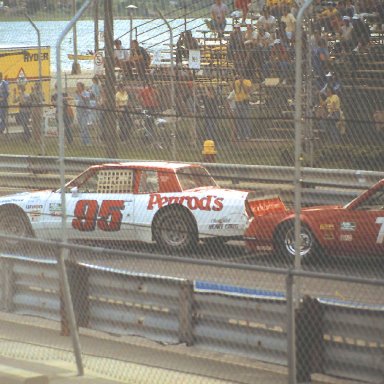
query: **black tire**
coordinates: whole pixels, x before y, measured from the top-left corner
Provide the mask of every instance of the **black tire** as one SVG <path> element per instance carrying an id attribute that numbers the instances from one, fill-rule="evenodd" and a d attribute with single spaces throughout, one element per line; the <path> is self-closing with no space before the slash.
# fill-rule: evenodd
<path id="1" fill-rule="evenodd" d="M 160 213 L 154 224 L 153 232 L 154 238 L 158 245 L 167 250 L 173 252 L 181 252 L 190 250 L 196 247 L 198 239 L 197 230 L 196 226 L 192 219 L 187 212 L 184 212 L 180 209 L 167 209 Z"/>
<path id="2" fill-rule="evenodd" d="M 0 232 L 14 236 L 21 237 L 33 237 L 33 233 L 28 219 L 24 213 L 11 208 L 0 209 Z M 27 244 L 20 241 L 6 238 L 2 238 L 0 249 L 11 250 L 20 250 L 26 248 Z"/>
<path id="3" fill-rule="evenodd" d="M 295 236 L 294 223 L 292 220 L 281 225 L 276 231 L 274 238 L 274 247 L 278 254 L 283 260 L 291 265 L 294 265 L 295 255 Z M 305 224 L 301 224 L 301 238 L 302 240 L 300 253 L 301 259 L 301 263 L 303 264 L 315 261 L 316 257 L 321 251 L 320 247 L 315 237 L 310 229 Z"/>

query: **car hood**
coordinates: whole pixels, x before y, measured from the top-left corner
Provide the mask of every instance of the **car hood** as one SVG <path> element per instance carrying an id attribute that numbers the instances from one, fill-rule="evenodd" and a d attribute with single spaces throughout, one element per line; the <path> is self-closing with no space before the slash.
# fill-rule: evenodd
<path id="1" fill-rule="evenodd" d="M 0 197 L 0 204 L 14 203 L 17 204 L 26 201 L 44 199 L 45 199 L 53 192 L 50 190 L 46 190 L 42 191 L 26 192 L 15 193 L 17 194 L 8 195 Z"/>

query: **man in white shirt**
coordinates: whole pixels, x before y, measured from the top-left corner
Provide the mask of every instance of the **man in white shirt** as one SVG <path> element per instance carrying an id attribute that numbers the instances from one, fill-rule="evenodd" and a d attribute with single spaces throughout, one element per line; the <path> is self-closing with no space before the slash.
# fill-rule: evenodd
<path id="1" fill-rule="evenodd" d="M 118 67 L 123 68 L 125 64 L 125 63 L 129 58 L 128 50 L 123 48 L 121 40 L 117 39 L 114 42 L 115 50 L 114 48 L 114 53 L 115 65 Z"/>
<path id="2" fill-rule="evenodd" d="M 257 25 L 259 28 L 263 28 L 264 31 L 271 33 L 273 33 L 276 27 L 276 18 L 270 14 L 270 12 L 268 8 L 264 8 L 264 10 L 261 17 L 257 20 Z"/>

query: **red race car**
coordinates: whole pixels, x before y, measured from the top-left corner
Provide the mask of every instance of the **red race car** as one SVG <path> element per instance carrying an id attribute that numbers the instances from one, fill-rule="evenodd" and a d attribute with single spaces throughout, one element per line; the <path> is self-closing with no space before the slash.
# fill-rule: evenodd
<path id="1" fill-rule="evenodd" d="M 301 245 L 300 252 L 303 261 L 313 258 L 325 252 L 332 255 L 359 256 L 359 255 L 384 256 L 384 178 L 368 190 L 344 206 L 323 206 L 303 208 L 301 214 Z M 286 208 L 279 198 L 275 199 L 260 201 L 260 204 L 266 205 L 258 211 L 256 205 L 253 206 L 254 218 L 246 232 L 246 243 L 249 250 L 256 250 L 259 245 L 271 245 L 275 251 L 285 258 L 293 260 L 295 253 L 294 230 L 294 211 Z"/>

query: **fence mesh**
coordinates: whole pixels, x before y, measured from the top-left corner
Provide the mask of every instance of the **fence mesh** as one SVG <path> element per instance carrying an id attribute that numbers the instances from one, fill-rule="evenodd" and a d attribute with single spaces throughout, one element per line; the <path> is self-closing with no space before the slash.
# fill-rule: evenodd
<path id="1" fill-rule="evenodd" d="M 377 383 L 383 381 L 382 292 L 384 241 L 384 175 L 383 170 L 384 114 L 384 26 L 382 1 L 314 1 L 303 16 L 301 77 L 302 115 L 295 122 L 296 33 L 299 4 L 288 1 L 169 1 L 93 1 L 61 43 L 60 59 L 62 74 L 58 79 L 55 46 L 65 26 L 86 1 L 30 1 L 0 1 L 0 27 L 4 39 L 0 52 L 0 163 L 1 292 L 3 356 L 16 357 L 22 343 L 42 344 L 49 348 L 19 358 L 46 360 L 57 350 L 57 359 L 72 362 L 69 338 L 63 343 L 53 335 L 69 333 L 70 320 L 63 296 L 65 288 L 57 266 L 63 235 L 70 243 L 66 267 L 76 321 L 80 327 L 86 364 L 100 374 L 112 374 L 119 356 L 112 352 L 116 337 L 106 337 L 107 332 L 124 338 L 124 348 L 154 348 L 165 353 L 156 343 L 187 345 L 183 350 L 196 357 L 195 373 L 243 383 L 265 363 L 293 367 L 289 299 L 288 269 L 299 265 L 305 272 L 326 274 L 327 279 L 295 276 L 296 379 L 301 383 L 317 373 Z M 235 359 L 235 369 L 246 355 L 248 371 L 239 376 L 222 368 L 229 355 Z M 109 345 L 102 364 L 89 360 L 100 338 Z M 59 139 L 58 80 L 63 90 L 63 148 Z M 295 192 L 301 188 L 299 233 L 295 233 Z M 63 149 L 66 182 L 62 196 L 59 167 Z M 163 368 L 182 367 L 180 355 L 173 365 L 164 362 Z M 211 371 L 202 371 L 204 358 L 213 362 Z M 330 275 L 356 278 L 355 282 L 331 279 Z M 39 338 L 46 328 L 51 336 L 45 344 Z M 296 239 L 300 238 L 299 264 L 296 259 Z M 143 346 L 133 335 L 150 339 Z M 167 373 L 153 371 L 150 375 L 166 378 Z M 296 180 L 295 167 L 301 167 L 300 180 Z M 216 362 L 211 351 L 223 353 Z M 127 380 L 121 371 L 113 379 Z M 33 315 L 46 319 L 36 325 Z M 177 346 L 165 354 L 177 354 Z M 30 329 L 39 330 L 30 338 Z"/>

